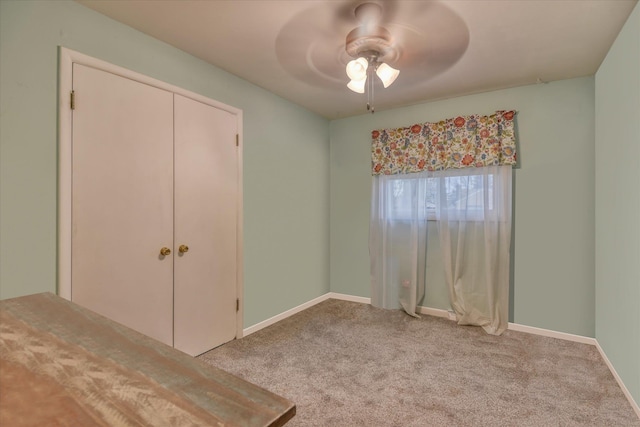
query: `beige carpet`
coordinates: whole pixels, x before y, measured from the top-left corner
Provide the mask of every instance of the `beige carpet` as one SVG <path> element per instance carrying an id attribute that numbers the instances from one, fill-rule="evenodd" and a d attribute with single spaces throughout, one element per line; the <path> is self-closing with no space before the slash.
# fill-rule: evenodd
<path id="1" fill-rule="evenodd" d="M 203 361 L 228 371 L 294 401 L 297 406 L 297 414 L 286 426 L 621 426 L 625 427 L 640 426 L 639 420 L 594 346 L 511 331 L 499 337 L 487 335 L 481 328 L 460 326 L 449 320 L 427 316 L 415 319 L 399 311 L 388 311 L 361 304 L 331 299 L 244 338 L 230 342 L 199 357 Z"/>

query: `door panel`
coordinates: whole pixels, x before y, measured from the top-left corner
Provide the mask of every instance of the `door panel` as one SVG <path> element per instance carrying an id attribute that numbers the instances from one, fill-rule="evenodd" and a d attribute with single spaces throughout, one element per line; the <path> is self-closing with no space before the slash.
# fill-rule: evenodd
<path id="1" fill-rule="evenodd" d="M 73 64 L 73 86 L 77 105 L 73 113 L 72 244 L 72 301 L 77 303 L 167 344 L 173 345 L 173 254 L 163 257 L 159 254 L 163 245 L 173 250 L 173 93 L 86 66 Z"/>
<path id="2" fill-rule="evenodd" d="M 235 338 L 236 330 L 236 253 L 238 172 L 237 149 L 235 143 L 237 129 L 236 116 L 219 109 L 176 94 L 174 114 L 175 137 L 175 228 L 174 233 L 176 253 L 174 261 L 174 345 L 178 349 L 192 355 L 197 355 Z M 189 249 L 185 254 L 178 254 L 179 245 L 187 245 Z"/>

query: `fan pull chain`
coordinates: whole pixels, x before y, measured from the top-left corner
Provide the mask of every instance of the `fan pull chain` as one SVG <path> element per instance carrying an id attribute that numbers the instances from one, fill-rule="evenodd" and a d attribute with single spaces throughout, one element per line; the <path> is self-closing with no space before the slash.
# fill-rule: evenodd
<path id="1" fill-rule="evenodd" d="M 375 109 L 373 105 L 374 97 L 374 78 L 373 80 L 374 71 L 371 65 L 367 70 L 368 77 L 366 83 L 368 87 L 366 91 L 367 93 L 367 110 L 373 114 L 375 113 Z"/>
<path id="2" fill-rule="evenodd" d="M 367 96 L 367 103 L 366 105 L 367 111 L 371 111 L 371 96 L 370 85 L 371 81 L 369 69 L 367 69 L 367 75 L 365 91 Z"/>

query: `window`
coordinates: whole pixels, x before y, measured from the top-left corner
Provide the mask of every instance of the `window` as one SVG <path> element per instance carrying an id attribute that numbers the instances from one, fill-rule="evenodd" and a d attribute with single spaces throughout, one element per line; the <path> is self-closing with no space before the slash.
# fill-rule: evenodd
<path id="1" fill-rule="evenodd" d="M 457 171 L 446 171 L 449 176 L 429 177 L 404 175 L 388 179 L 386 191 L 390 202 L 386 204 L 387 210 L 387 218 L 397 220 L 411 220 L 415 214 L 419 219 L 436 220 L 436 207 L 440 191 L 444 191 L 444 204 L 440 207 L 441 211 L 446 210 L 450 217 L 453 212 L 465 212 L 466 217 L 459 219 L 478 220 L 483 219 L 485 212 L 485 205 L 489 211 L 494 211 L 494 175 L 466 175 L 470 169 Z"/>

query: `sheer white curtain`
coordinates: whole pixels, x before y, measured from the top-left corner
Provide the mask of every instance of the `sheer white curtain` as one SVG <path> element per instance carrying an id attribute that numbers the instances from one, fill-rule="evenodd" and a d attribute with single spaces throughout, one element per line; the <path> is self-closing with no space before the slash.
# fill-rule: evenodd
<path id="1" fill-rule="evenodd" d="M 371 262 L 372 306 L 390 309 L 403 308 L 409 315 L 416 316 L 416 308 L 424 296 L 427 241 L 427 219 L 429 205 L 426 197 L 427 193 L 428 179 L 426 173 L 405 175 L 383 175 L 373 176 L 372 199 L 370 223 L 370 237 L 369 246 Z"/>
<path id="2" fill-rule="evenodd" d="M 508 326 L 508 315 L 512 196 L 512 166 L 488 166 L 486 167 L 434 172 L 438 185 L 436 212 L 445 276 L 449 290 L 451 304 L 460 325 L 479 325 L 489 334 L 500 335 Z"/>
<path id="3" fill-rule="evenodd" d="M 481 325 L 488 333 L 499 334 L 507 328 L 511 229 L 512 168 L 517 162 L 514 110 L 499 110 L 490 115 L 468 115 L 399 128 L 373 130 L 371 157 L 373 184 L 370 230 L 372 305 L 385 308 L 403 308 L 410 314 L 416 316 L 416 307 L 424 297 L 428 221 L 437 221 L 444 274 L 449 290 L 450 301 L 460 324 Z"/>
<path id="4" fill-rule="evenodd" d="M 374 306 L 390 309 L 402 308 L 410 315 L 417 316 L 416 309 L 422 302 L 425 290 L 428 221 L 437 221 L 445 277 L 449 291 L 450 301 L 460 324 L 482 326 L 489 334 L 500 334 L 507 328 L 508 316 L 510 248 L 511 234 L 511 191 L 512 166 L 488 166 L 480 168 L 448 169 L 444 171 L 391 175 L 378 175 L 373 177 L 370 231 L 370 243 L 372 302 Z"/>

